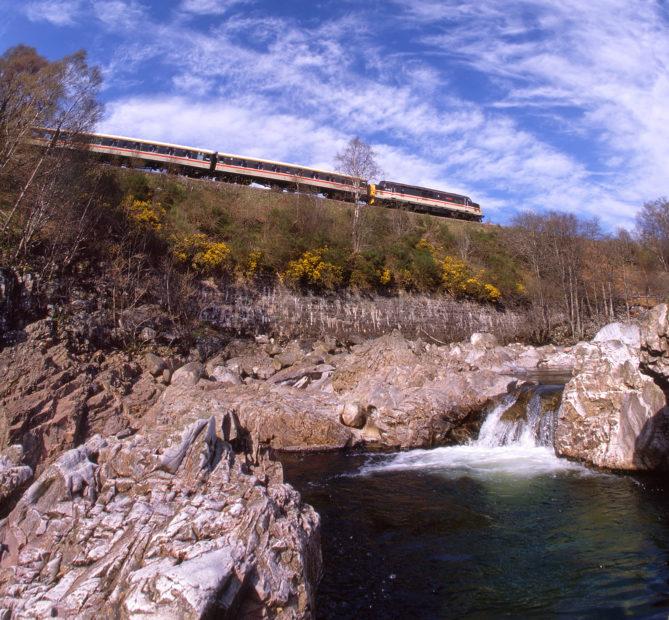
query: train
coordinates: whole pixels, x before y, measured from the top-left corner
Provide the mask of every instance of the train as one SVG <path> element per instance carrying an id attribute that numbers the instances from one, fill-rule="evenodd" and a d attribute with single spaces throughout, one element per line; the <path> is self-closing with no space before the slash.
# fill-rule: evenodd
<path id="1" fill-rule="evenodd" d="M 320 193 L 329 198 L 348 201 L 364 200 L 367 204 L 393 208 L 402 208 L 432 215 L 482 222 L 483 216 L 481 207 L 467 196 L 442 190 L 383 180 L 377 183 L 353 176 L 299 165 L 205 149 L 109 134 L 87 133 L 72 134 L 47 128 L 34 128 L 30 142 L 43 147 L 53 144 L 84 148 L 111 163 L 130 162 L 154 169 L 166 169 L 192 176 L 213 178 L 235 183 L 248 184 L 255 183 L 272 189 Z"/>

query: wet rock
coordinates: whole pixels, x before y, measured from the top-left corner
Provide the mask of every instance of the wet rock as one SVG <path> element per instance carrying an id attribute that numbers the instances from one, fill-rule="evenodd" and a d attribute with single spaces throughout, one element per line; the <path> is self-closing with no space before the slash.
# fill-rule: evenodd
<path id="1" fill-rule="evenodd" d="M 172 376 L 170 381 L 172 385 L 177 385 L 192 386 L 196 384 L 204 374 L 204 366 L 198 362 L 189 362 L 175 371 Z"/>
<path id="2" fill-rule="evenodd" d="M 162 428 L 124 440 L 95 438 L 59 457 L 26 492 L 0 527 L 0 541 L 4 551 L 0 568 L 0 607 L 12 617 L 50 618 L 141 617 L 170 618 L 243 617 L 299 618 L 313 616 L 315 588 L 321 571 L 318 516 L 282 478 L 281 466 L 261 454 L 254 465 L 232 452 L 232 446 L 221 438 L 222 418 L 211 417 L 194 421 L 180 431 Z"/>

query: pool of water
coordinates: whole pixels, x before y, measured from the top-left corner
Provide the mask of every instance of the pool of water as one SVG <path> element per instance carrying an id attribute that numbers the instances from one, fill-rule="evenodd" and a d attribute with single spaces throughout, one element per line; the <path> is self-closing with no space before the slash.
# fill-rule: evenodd
<path id="1" fill-rule="evenodd" d="M 319 589 L 317 614 L 321 618 L 551 618 L 669 618 L 669 485 L 664 479 L 605 474 L 556 458 L 552 448 L 523 441 L 497 446 L 481 441 L 472 445 L 413 451 L 391 455 L 314 454 L 282 457 L 287 478 L 321 514 L 324 576 Z"/>

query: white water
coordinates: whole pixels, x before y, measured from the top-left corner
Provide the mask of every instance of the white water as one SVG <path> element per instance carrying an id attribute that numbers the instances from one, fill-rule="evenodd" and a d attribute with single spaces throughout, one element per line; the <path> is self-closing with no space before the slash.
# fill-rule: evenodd
<path id="1" fill-rule="evenodd" d="M 482 479 L 497 479 L 501 477 L 526 478 L 543 475 L 555 475 L 566 472 L 574 472 L 587 475 L 591 472 L 584 467 L 556 456 L 553 447 L 553 438 L 556 412 L 545 412 L 542 416 L 540 394 L 542 388 L 538 388 L 529 401 L 525 417 L 517 420 L 503 420 L 503 415 L 515 402 L 515 398 L 509 397 L 501 402 L 489 413 L 480 430 L 479 438 L 468 445 L 445 447 L 428 450 L 413 450 L 364 465 L 360 473 L 364 475 L 379 472 L 410 470 L 425 471 L 451 478 L 458 478 L 466 476 Z"/>

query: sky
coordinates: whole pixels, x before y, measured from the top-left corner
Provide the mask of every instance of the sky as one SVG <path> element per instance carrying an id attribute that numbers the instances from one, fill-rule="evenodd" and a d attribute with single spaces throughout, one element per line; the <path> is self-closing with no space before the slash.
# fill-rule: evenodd
<path id="1" fill-rule="evenodd" d="M 606 231 L 633 226 L 635 214 L 643 203 L 669 193 L 669 4 L 664 0 L 211 0 L 0 0 L 0 52 L 19 43 L 30 45 L 52 60 L 82 48 L 103 71 L 105 112 L 100 131 L 333 169 L 336 155 L 354 135 L 372 144 L 385 179 L 465 193 L 481 205 L 489 221 L 506 223 L 519 211 L 555 210 L 598 218 Z"/>

